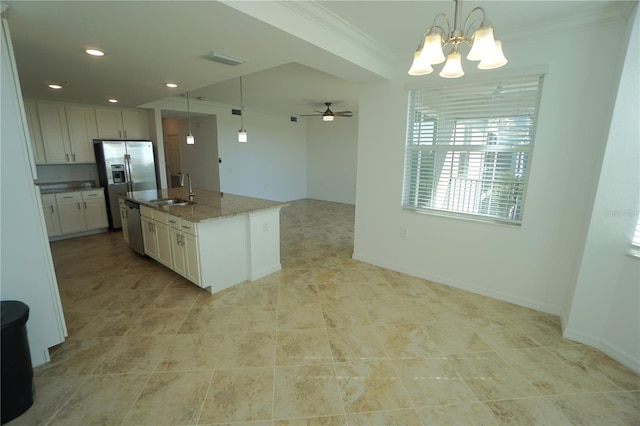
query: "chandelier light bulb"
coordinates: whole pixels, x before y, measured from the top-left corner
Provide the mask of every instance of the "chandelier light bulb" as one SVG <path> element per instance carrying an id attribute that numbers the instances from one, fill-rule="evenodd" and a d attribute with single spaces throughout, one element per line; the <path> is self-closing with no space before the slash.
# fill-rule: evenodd
<path id="1" fill-rule="evenodd" d="M 432 65 L 439 64 L 445 61 L 445 57 L 443 53 L 442 46 L 442 37 L 440 33 L 430 33 L 425 37 L 424 46 L 422 50 L 421 59 L 427 62 Z"/>
<path id="2" fill-rule="evenodd" d="M 495 40 L 495 48 L 493 53 L 487 57 L 482 59 L 480 63 L 478 64 L 478 68 L 483 70 L 492 69 L 498 68 L 504 66 L 508 62 L 502 51 L 502 45 L 500 40 Z"/>
<path id="3" fill-rule="evenodd" d="M 493 28 L 489 26 L 479 28 L 475 33 L 473 37 L 473 45 L 467 57 L 468 60 L 476 61 L 484 59 L 495 55 L 496 45 L 493 34 Z"/>
<path id="4" fill-rule="evenodd" d="M 433 69 L 428 61 L 425 60 L 422 54 L 422 50 L 417 50 L 414 54 L 414 60 L 408 74 L 416 76 L 421 75 L 425 75 L 433 72 Z"/>

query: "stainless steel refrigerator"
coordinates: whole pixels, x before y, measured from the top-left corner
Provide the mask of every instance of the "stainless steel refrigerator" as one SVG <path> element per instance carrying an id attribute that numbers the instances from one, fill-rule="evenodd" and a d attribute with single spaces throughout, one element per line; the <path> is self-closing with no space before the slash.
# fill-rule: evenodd
<path id="1" fill-rule="evenodd" d="M 155 159 L 152 141 L 128 141 L 94 140 L 94 147 L 100 185 L 106 188 L 105 194 L 110 228 L 115 229 L 122 227 L 119 211 L 119 199 L 118 194 L 125 192 L 138 191 L 142 190 L 157 189 Z"/>

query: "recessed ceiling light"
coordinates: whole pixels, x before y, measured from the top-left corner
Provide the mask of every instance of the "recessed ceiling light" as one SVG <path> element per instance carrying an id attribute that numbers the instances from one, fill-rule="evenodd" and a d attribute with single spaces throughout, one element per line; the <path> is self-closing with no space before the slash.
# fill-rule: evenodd
<path id="1" fill-rule="evenodd" d="M 96 49 L 85 49 L 85 52 L 90 55 L 95 56 L 103 56 L 105 55 L 104 52 Z"/>
<path id="2" fill-rule="evenodd" d="M 109 100 L 108 98 L 108 102 L 113 103 L 118 103 L 118 99 L 114 98 L 110 98 Z"/>
<path id="3" fill-rule="evenodd" d="M 55 90 L 59 90 L 62 89 L 62 86 L 58 84 L 48 84 L 48 87 Z"/>
<path id="4" fill-rule="evenodd" d="M 173 83 L 165 83 L 165 86 L 169 88 L 177 88 L 178 86 L 177 84 Z"/>

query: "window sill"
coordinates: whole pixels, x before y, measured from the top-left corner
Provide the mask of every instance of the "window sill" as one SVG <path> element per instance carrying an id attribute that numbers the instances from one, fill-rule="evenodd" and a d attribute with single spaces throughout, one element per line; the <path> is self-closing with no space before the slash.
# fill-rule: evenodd
<path id="1" fill-rule="evenodd" d="M 477 215 L 454 212 L 443 211 L 434 209 L 420 208 L 416 208 L 401 206 L 403 211 L 413 213 L 424 215 L 434 216 L 458 220 L 494 225 L 505 226 L 511 228 L 521 228 L 522 223 L 520 222 L 506 220 L 497 218 L 485 217 Z M 640 249 L 639 254 L 640 256 Z"/>
<path id="2" fill-rule="evenodd" d="M 640 247 L 632 247 L 630 251 L 628 252 L 628 256 L 632 257 L 636 259 L 640 260 Z"/>

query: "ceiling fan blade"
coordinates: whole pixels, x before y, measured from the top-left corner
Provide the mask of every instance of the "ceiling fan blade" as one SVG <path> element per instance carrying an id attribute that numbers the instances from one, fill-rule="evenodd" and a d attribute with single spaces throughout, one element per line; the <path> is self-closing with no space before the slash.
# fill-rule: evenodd
<path id="1" fill-rule="evenodd" d="M 351 111 L 338 111 L 334 112 L 334 114 L 353 114 L 353 112 Z"/>
<path id="2" fill-rule="evenodd" d="M 299 115 L 302 116 L 322 116 L 322 114 L 301 114 L 303 115 Z"/>
<path id="3" fill-rule="evenodd" d="M 316 112 L 322 114 L 326 112 L 326 111 L 313 110 Z"/>

